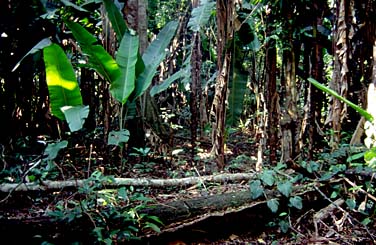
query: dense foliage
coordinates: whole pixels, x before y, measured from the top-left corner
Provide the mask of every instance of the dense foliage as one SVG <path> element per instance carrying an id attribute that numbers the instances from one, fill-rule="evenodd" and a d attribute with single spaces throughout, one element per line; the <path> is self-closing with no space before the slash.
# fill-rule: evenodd
<path id="1" fill-rule="evenodd" d="M 107 243 L 134 239 L 148 229 L 159 231 L 162 223 L 156 216 L 140 213 L 150 202 L 146 190 L 122 189 L 103 191 L 107 183 L 115 181 L 115 177 L 175 178 L 232 171 L 257 172 L 256 176 L 249 184 L 251 197 L 256 200 L 265 197 L 269 210 L 279 215 L 272 223 L 286 233 L 292 227 L 289 221 L 292 209 L 303 209 L 303 195 L 294 195 L 294 185 L 313 186 L 311 181 L 325 184 L 332 178 L 344 178 L 351 187 L 348 192 L 343 184 L 336 184 L 327 191 L 332 199 L 343 197 L 349 210 L 359 210 L 364 227 L 372 223 L 375 207 L 371 174 L 376 166 L 376 133 L 374 104 L 376 77 L 375 3 L 371 0 L 351 1 L 338 0 L 334 1 L 200 0 L 153 1 L 139 0 L 118 1 L 106 0 L 35 0 L 31 1 L 1 1 L 0 6 L 0 110 L 3 125 L 0 131 L 0 182 L 14 184 L 31 183 L 38 184 L 49 180 L 86 179 L 86 184 L 68 198 L 54 203 L 48 215 L 57 219 L 72 222 L 86 216 L 92 223 L 95 240 Z M 276 189 L 280 196 L 269 198 L 269 191 Z M 15 189 L 1 199 L 5 204 Z M 317 190 L 323 198 L 329 199 L 323 192 Z"/>

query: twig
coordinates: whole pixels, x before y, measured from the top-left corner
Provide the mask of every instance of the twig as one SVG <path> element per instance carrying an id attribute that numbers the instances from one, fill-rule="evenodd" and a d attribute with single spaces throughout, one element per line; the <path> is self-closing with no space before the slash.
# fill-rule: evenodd
<path id="1" fill-rule="evenodd" d="M 319 194 L 323 196 L 325 200 L 329 201 L 329 202 L 335 206 L 340 210 L 345 213 L 347 213 L 348 217 L 350 218 L 360 225 L 365 229 L 367 233 L 374 243 L 376 242 L 374 238 L 374 235 L 372 235 L 366 225 L 365 225 L 353 217 L 345 210 L 341 207 L 339 206 L 335 203 L 323 193 L 320 189 L 315 186 L 313 186 L 314 189 L 319 192 Z"/>
<path id="2" fill-rule="evenodd" d="M 353 182 L 351 181 L 346 177 L 342 178 L 349 184 L 354 187 L 357 187 L 357 191 L 358 190 L 363 193 L 365 194 L 371 199 L 376 202 L 376 197 L 364 190 L 358 186 Z"/>

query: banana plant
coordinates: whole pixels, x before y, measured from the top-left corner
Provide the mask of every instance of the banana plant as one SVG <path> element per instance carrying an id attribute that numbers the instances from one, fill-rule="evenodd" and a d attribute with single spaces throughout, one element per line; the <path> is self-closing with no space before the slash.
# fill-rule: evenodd
<path id="1" fill-rule="evenodd" d="M 67 120 L 69 127 L 72 132 L 80 130 L 84 124 L 84 120 L 88 117 L 89 110 L 88 106 L 84 106 L 83 104 L 79 86 L 75 74 L 74 70 L 69 60 L 60 46 L 51 42 L 50 38 L 45 38 L 35 45 L 15 66 L 12 71 L 16 70 L 26 56 L 42 51 L 45 65 L 47 85 L 49 93 L 51 113 L 61 120 Z"/>
<path id="2" fill-rule="evenodd" d="M 176 31 L 178 24 L 176 21 L 169 22 L 160 32 L 146 50 L 142 58 L 139 52 L 139 40 L 137 35 L 133 35 L 131 30 L 127 28 L 119 10 L 112 1 L 107 0 L 103 0 L 105 8 L 112 26 L 120 43 L 115 59 L 100 45 L 94 36 L 78 23 L 66 19 L 65 22 L 82 49 L 83 53 L 87 58 L 87 66 L 93 69 L 105 79 L 110 82 L 110 91 L 112 95 L 117 101 L 121 103 L 122 108 L 128 104 L 132 103 L 145 92 L 150 85 L 159 65 L 167 55 L 167 48 Z M 116 137 L 120 134 L 129 136 L 129 132 L 122 128 L 122 123 L 120 125 L 120 131 L 109 133 L 110 137 Z M 116 140 L 109 138 L 109 142 L 116 142 L 121 143 Z M 121 137 L 126 141 L 129 137 Z"/>

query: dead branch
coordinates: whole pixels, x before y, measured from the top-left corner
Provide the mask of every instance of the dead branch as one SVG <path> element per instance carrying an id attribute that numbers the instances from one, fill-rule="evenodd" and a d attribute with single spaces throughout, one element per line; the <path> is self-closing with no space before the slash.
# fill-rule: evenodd
<path id="1" fill-rule="evenodd" d="M 205 176 L 195 177 L 190 177 L 175 179 L 161 179 L 139 178 L 114 178 L 114 182 L 107 182 L 103 184 L 103 188 L 117 188 L 125 186 L 146 187 L 160 188 L 169 187 L 189 186 L 193 185 L 202 184 L 206 182 L 224 183 L 235 182 L 248 181 L 254 177 L 255 173 L 236 173 L 234 174 L 222 174 Z M 82 179 L 80 180 L 52 181 L 45 181 L 41 184 L 37 183 L 5 183 L 0 185 L 0 192 L 6 193 L 16 191 L 20 192 L 24 191 L 43 191 L 47 190 L 54 191 L 58 191 L 67 188 L 76 188 L 84 186 L 86 184 L 90 184 L 90 180 L 86 179 Z"/>

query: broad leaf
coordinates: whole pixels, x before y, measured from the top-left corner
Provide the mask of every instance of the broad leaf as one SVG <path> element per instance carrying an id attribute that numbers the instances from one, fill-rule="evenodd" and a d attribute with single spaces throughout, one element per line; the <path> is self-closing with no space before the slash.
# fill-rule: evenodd
<path id="1" fill-rule="evenodd" d="M 292 183 L 288 181 L 287 182 L 281 183 L 280 182 L 277 186 L 278 191 L 282 194 L 287 197 L 289 197 L 292 191 Z"/>
<path id="2" fill-rule="evenodd" d="M 275 213 L 278 211 L 279 204 L 278 200 L 274 198 L 275 199 L 271 199 L 267 201 L 267 205 L 272 212 Z"/>
<path id="3" fill-rule="evenodd" d="M 61 110 L 64 114 L 69 126 L 71 132 L 74 132 L 79 130 L 82 129 L 84 123 L 86 118 L 88 117 L 89 111 L 89 106 L 65 106 L 59 109 L 61 109 Z"/>
<path id="4" fill-rule="evenodd" d="M 148 87 L 149 87 L 156 72 L 158 67 L 165 57 L 167 53 L 167 48 L 175 34 L 178 24 L 176 21 L 172 21 L 167 23 L 165 27 L 159 33 L 156 38 L 148 47 L 142 57 L 143 62 L 144 60 L 145 67 L 144 71 L 138 76 L 136 84 L 135 92 L 133 100 L 134 100 L 144 93 Z"/>
<path id="5" fill-rule="evenodd" d="M 119 143 L 124 143 L 128 142 L 130 134 L 128 130 L 124 129 L 123 130 L 117 131 L 112 131 L 109 133 L 108 140 L 108 145 L 114 145 L 118 146 L 121 144 Z"/>
<path id="6" fill-rule="evenodd" d="M 175 73 L 171 76 L 165 80 L 160 84 L 153 86 L 151 90 L 150 91 L 150 95 L 153 96 L 166 90 L 173 82 L 182 78 L 189 75 L 186 69 L 181 69 Z"/>
<path id="7" fill-rule="evenodd" d="M 46 159 L 49 160 L 54 160 L 57 156 L 59 151 L 62 149 L 66 148 L 68 144 L 68 141 L 65 140 L 60 142 L 54 143 L 49 143 L 46 148 L 44 154 L 47 155 Z"/>
<path id="8" fill-rule="evenodd" d="M 107 15 L 111 23 L 111 25 L 114 30 L 116 34 L 117 40 L 120 44 L 124 35 L 127 30 L 127 27 L 124 19 L 119 9 L 115 4 L 113 0 L 103 0 Z"/>
<path id="9" fill-rule="evenodd" d="M 192 14 L 190 19 L 188 23 L 188 28 L 193 31 L 195 32 L 199 31 L 207 24 L 212 13 L 215 9 L 215 5 L 216 5 L 215 1 L 204 0 L 200 0 L 200 5 L 192 10 Z"/>
<path id="10" fill-rule="evenodd" d="M 43 52 L 46 72 L 46 76 L 47 84 L 49 92 L 50 100 L 51 113 L 63 121 L 65 118 L 64 114 L 61 112 L 60 108 L 67 106 L 75 106 L 82 105 L 82 99 L 79 86 L 72 66 L 70 62 L 66 56 L 63 50 L 58 44 L 53 44 L 49 46 L 44 48 Z"/>
<path id="11" fill-rule="evenodd" d="M 302 209 L 303 205 L 302 202 L 302 198 L 298 196 L 293 196 L 295 197 L 292 197 L 289 199 L 290 205 L 298 209 Z"/>
<path id="12" fill-rule="evenodd" d="M 114 81 L 120 77 L 121 73 L 119 68 L 117 64 L 110 54 L 100 45 L 95 43 L 98 41 L 95 37 L 79 24 L 68 20 L 65 20 L 66 23 L 72 32 L 76 40 L 80 45 L 84 54 L 88 57 L 88 62 L 87 66 L 93 69 L 108 81 L 112 83 Z"/>
<path id="13" fill-rule="evenodd" d="M 247 80 L 248 76 L 246 73 L 242 73 L 238 68 L 235 68 L 234 71 L 232 78 L 229 84 L 229 98 L 228 100 L 229 108 L 227 111 L 227 117 L 226 121 L 228 125 L 232 126 L 236 126 L 239 121 L 241 115 L 243 111 L 243 103 L 246 91 L 247 91 Z"/>
<path id="14" fill-rule="evenodd" d="M 252 199 L 256 199 L 262 195 L 264 191 L 264 189 L 262 185 L 261 186 L 261 181 L 259 180 L 253 180 L 255 181 L 251 181 L 250 184 L 251 197 Z"/>
<path id="15" fill-rule="evenodd" d="M 135 87 L 135 67 L 137 60 L 138 51 L 139 45 L 139 41 L 138 36 L 134 36 L 128 33 L 125 33 L 121 42 L 116 58 L 116 60 L 121 70 L 121 76 L 112 83 L 110 90 L 114 98 L 123 104 L 127 102 L 128 98 L 133 91 Z"/>
<path id="16" fill-rule="evenodd" d="M 265 184 L 269 186 L 272 186 L 273 185 L 275 181 L 274 176 L 274 171 L 272 170 L 266 170 L 264 171 L 263 171 L 260 177 L 260 178 L 263 182 Z"/>
<path id="17" fill-rule="evenodd" d="M 15 66 L 12 70 L 13 73 L 18 67 L 21 63 L 28 55 L 33 54 L 52 44 L 51 40 L 48 38 L 44 38 L 39 42 L 24 56 L 21 59 Z"/>
<path id="18" fill-rule="evenodd" d="M 339 100 L 345 103 L 351 107 L 364 117 L 367 120 L 372 122 L 373 120 L 373 116 L 365 110 L 357 105 L 348 100 L 340 95 L 335 91 L 324 85 L 323 85 L 316 80 L 312 78 L 308 78 L 308 81 L 318 88 L 319 89 L 333 96 Z"/>
<path id="19" fill-rule="evenodd" d="M 60 0 L 65 6 L 74 8 L 75 9 L 82 12 L 87 12 L 89 11 L 73 3 L 68 0 Z"/>

